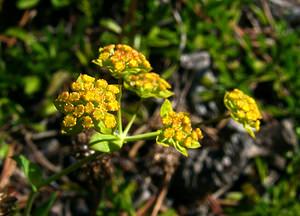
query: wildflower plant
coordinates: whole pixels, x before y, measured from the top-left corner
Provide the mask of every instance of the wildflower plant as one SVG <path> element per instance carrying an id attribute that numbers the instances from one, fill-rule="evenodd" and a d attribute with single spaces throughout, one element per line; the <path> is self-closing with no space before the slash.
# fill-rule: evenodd
<path id="1" fill-rule="evenodd" d="M 204 136 L 199 128 L 193 129 L 191 125 L 191 121 L 188 113 L 180 112 L 177 113 L 173 111 L 172 106 L 169 100 L 165 100 L 161 108 L 160 114 L 161 116 L 163 127 L 159 135 L 156 140 L 158 144 L 166 147 L 171 146 L 175 147 L 175 149 L 187 157 L 188 155 L 187 149 L 191 149 L 198 148 L 201 146 L 199 142 Z"/>
<path id="2" fill-rule="evenodd" d="M 233 90 L 225 93 L 224 99 L 224 103 L 226 107 L 229 111 L 232 118 L 239 123 L 241 123 L 248 133 L 253 137 L 255 137 L 254 130 L 257 131 L 260 129 L 260 121 L 262 118 L 262 116 L 254 99 L 251 97 L 247 95 L 240 90 L 236 89 Z"/>
<path id="3" fill-rule="evenodd" d="M 76 81 L 72 83 L 68 89 L 59 94 L 54 103 L 57 109 L 64 114 L 62 122 L 62 133 L 75 135 L 80 132 L 88 130 L 93 133 L 89 141 L 89 148 L 95 152 L 48 178 L 43 180 L 41 171 L 23 158 L 17 160 L 23 167 L 32 185 L 32 190 L 28 200 L 25 215 L 30 215 L 31 207 L 39 189 L 47 185 L 65 175 L 96 159 L 99 154 L 104 153 L 110 153 L 118 150 L 122 148 L 125 143 L 149 139 L 153 139 L 158 144 L 165 147 L 173 147 L 184 156 L 188 156 L 188 149 L 195 149 L 201 146 L 199 141 L 203 139 L 203 135 L 200 128 L 193 128 L 189 113 L 183 112 L 177 112 L 173 110 L 171 102 L 167 99 L 174 94 L 171 90 L 171 85 L 158 74 L 153 72 L 150 64 L 143 54 L 126 45 L 120 44 L 116 45 L 109 45 L 99 49 L 99 57 L 92 62 L 96 64 L 109 73 L 113 77 L 118 80 L 119 85 L 109 84 L 105 79 L 98 79 L 92 76 L 85 74 L 80 74 Z M 150 98 L 163 98 L 164 100 L 160 110 L 161 122 L 161 128 L 155 131 L 134 135 L 128 135 L 136 117 L 135 113 L 131 119 L 123 129 L 121 100 L 123 89 L 136 93 L 141 99 Z M 237 121 L 243 124 L 250 135 L 254 137 L 253 128 L 259 130 L 261 115 L 253 98 L 249 97 L 239 90 L 236 89 L 231 92 L 226 93 L 224 99 L 225 106 L 229 109 L 232 118 Z"/>

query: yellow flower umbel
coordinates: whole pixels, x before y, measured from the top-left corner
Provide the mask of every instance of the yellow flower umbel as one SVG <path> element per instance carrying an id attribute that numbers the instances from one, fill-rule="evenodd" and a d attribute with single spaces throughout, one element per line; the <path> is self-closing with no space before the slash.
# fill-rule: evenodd
<path id="1" fill-rule="evenodd" d="M 100 124 L 106 128 L 114 128 L 116 125 L 116 120 L 114 115 L 110 113 L 119 110 L 120 106 L 117 100 L 116 96 L 119 92 L 118 86 L 114 85 L 109 85 L 106 81 L 102 79 L 98 79 L 98 80 L 93 77 L 83 74 L 81 74 L 76 81 L 72 83 L 71 87 L 72 91 L 69 92 L 67 91 L 62 92 L 55 101 L 55 105 L 57 109 L 66 115 L 64 118 L 62 125 L 62 131 L 68 133 L 79 132 L 84 129 L 94 128 L 99 131 Z"/>
<path id="2" fill-rule="evenodd" d="M 121 44 L 115 45 L 112 44 L 99 49 L 99 55 L 98 59 L 93 60 L 92 62 L 98 65 L 104 69 L 107 69 L 111 73 L 113 77 L 118 78 L 116 79 L 123 78 L 127 74 L 133 74 L 138 73 L 141 71 L 148 72 L 152 69 L 150 63 L 148 62 L 143 54 L 135 50 L 129 46 Z"/>
<path id="3" fill-rule="evenodd" d="M 167 98 L 173 95 L 172 91 L 167 90 L 171 88 L 171 86 L 168 82 L 159 76 L 158 74 L 152 72 L 150 73 L 146 73 L 134 74 L 126 76 L 124 80 L 124 84 L 125 88 L 135 92 L 137 94 L 142 98 L 156 97 L 157 98 Z"/>
<path id="4" fill-rule="evenodd" d="M 241 91 L 237 89 L 234 89 L 234 90 L 230 92 L 226 92 L 225 96 L 224 97 L 224 103 L 227 108 L 230 112 L 231 117 L 236 121 L 242 124 L 243 126 L 252 137 L 255 137 L 253 130 L 258 131 L 260 127 L 260 119 L 262 119 L 262 116 L 254 99 L 251 97 L 245 94 Z"/>
<path id="5" fill-rule="evenodd" d="M 183 155 L 188 156 L 187 148 L 195 149 L 201 146 L 199 142 L 203 137 L 201 130 L 199 128 L 193 129 L 191 125 L 191 121 L 188 114 L 183 112 L 175 113 L 172 108 L 171 104 L 167 99 L 161 107 L 161 115 L 163 127 L 160 134 L 157 138 L 157 143 L 166 146 L 172 146 L 176 148 L 176 150 L 183 154 Z"/>

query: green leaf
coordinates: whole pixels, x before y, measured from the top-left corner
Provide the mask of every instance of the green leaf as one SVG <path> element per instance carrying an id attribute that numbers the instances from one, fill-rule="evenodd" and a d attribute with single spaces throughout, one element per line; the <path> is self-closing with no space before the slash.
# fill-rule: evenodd
<path id="1" fill-rule="evenodd" d="M 185 156 L 188 157 L 188 153 L 186 148 L 180 145 L 179 142 L 177 142 L 173 141 L 173 143 L 172 141 L 173 145 L 177 151 L 178 151 Z"/>
<path id="2" fill-rule="evenodd" d="M 255 139 L 255 135 L 253 131 L 253 128 L 247 124 L 245 124 L 243 125 L 245 129 L 251 137 Z"/>
<path id="3" fill-rule="evenodd" d="M 201 144 L 199 142 L 195 141 L 193 141 L 190 147 L 189 145 L 190 150 L 191 149 L 195 149 L 201 147 Z"/>
<path id="4" fill-rule="evenodd" d="M 39 90 L 41 85 L 40 79 L 36 76 L 26 76 L 28 77 L 24 77 L 23 80 L 24 87 L 24 91 L 27 95 L 31 95 L 33 94 Z"/>
<path id="5" fill-rule="evenodd" d="M 161 117 L 162 117 L 173 111 L 171 102 L 170 101 L 166 99 L 162 105 L 160 111 L 160 113 Z"/>
<path id="6" fill-rule="evenodd" d="M 96 133 L 92 135 L 92 136 L 89 143 L 91 149 L 102 152 L 109 153 L 119 150 L 122 146 L 122 144 L 119 139 L 114 135 L 105 134 L 97 133 Z"/>
<path id="7" fill-rule="evenodd" d="M 161 216 L 178 216 L 177 212 L 173 209 L 169 209 L 164 212 L 158 215 Z"/>
<path id="8" fill-rule="evenodd" d="M 70 4 L 70 0 L 51 0 L 51 2 L 53 6 L 58 8 L 61 7 L 68 6 Z"/>
<path id="9" fill-rule="evenodd" d="M 122 31 L 122 29 L 119 24 L 114 21 L 115 20 L 109 19 L 102 19 L 100 22 L 100 24 L 101 26 L 106 28 L 117 34 L 120 34 Z"/>
<path id="10" fill-rule="evenodd" d="M 4 139 L 0 139 L 0 159 L 3 160 L 6 156 L 8 152 L 9 148 L 9 144 L 7 143 L 6 143 Z"/>
<path id="11" fill-rule="evenodd" d="M 101 132 L 103 134 L 112 134 L 112 129 L 110 128 L 105 127 L 105 123 L 104 125 L 103 121 L 100 121 L 95 129 L 99 132 Z"/>
<path id="12" fill-rule="evenodd" d="M 167 144 L 169 142 L 165 139 L 167 138 L 163 138 L 163 140 L 161 135 L 160 135 L 156 137 L 156 143 L 165 147 L 169 147 L 171 145 Z"/>
<path id="13" fill-rule="evenodd" d="M 168 90 L 164 90 L 166 91 L 159 91 L 157 95 L 157 97 L 162 98 L 167 98 L 173 95 L 174 95 L 174 93 Z"/>
<path id="14" fill-rule="evenodd" d="M 39 0 L 18 0 L 16 4 L 17 8 L 20 9 L 27 9 L 31 8 L 35 6 L 39 3 Z"/>
<path id="15" fill-rule="evenodd" d="M 86 55 L 81 51 L 80 50 L 76 50 L 75 53 L 75 54 L 79 61 L 83 66 L 86 66 L 89 62 Z"/>
<path id="16" fill-rule="evenodd" d="M 238 201 L 242 200 L 244 196 L 242 192 L 234 191 L 230 192 L 228 192 L 226 196 L 226 199 Z"/>
<path id="17" fill-rule="evenodd" d="M 49 196 L 51 197 L 34 211 L 33 216 L 48 216 L 52 206 L 53 206 L 54 203 L 57 197 L 57 194 L 55 193 L 53 193 Z"/>
<path id="18" fill-rule="evenodd" d="M 17 163 L 20 168 L 21 168 L 28 180 L 31 185 L 32 189 L 36 192 L 38 188 L 41 183 L 43 182 L 42 173 L 41 169 L 35 164 L 29 161 L 25 156 L 21 155 L 17 156 L 14 156 L 13 158 Z"/>

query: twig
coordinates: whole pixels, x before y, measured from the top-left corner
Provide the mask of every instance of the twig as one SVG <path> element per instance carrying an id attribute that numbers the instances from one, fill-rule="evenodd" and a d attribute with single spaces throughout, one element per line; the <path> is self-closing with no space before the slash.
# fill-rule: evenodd
<path id="1" fill-rule="evenodd" d="M 165 198 L 167 194 L 168 190 L 169 183 L 173 174 L 173 171 L 172 173 L 168 172 L 165 177 L 163 185 L 161 190 L 158 196 L 157 195 L 157 199 L 152 212 L 151 215 L 152 216 L 157 216 Z"/>
<path id="2" fill-rule="evenodd" d="M 15 149 L 15 144 L 10 144 L 9 147 L 8 151 L 4 164 L 3 169 L 1 175 L 0 184 L 0 188 L 4 188 L 8 183 L 10 177 L 15 169 L 16 165 L 15 161 L 12 159 L 10 158 L 13 156 Z"/>
<path id="3" fill-rule="evenodd" d="M 265 0 L 261 0 L 262 6 L 268 20 L 272 28 L 274 28 L 275 24 L 274 19 L 271 12 L 268 2 Z"/>
<path id="4" fill-rule="evenodd" d="M 29 132 L 25 132 L 25 140 L 30 149 L 33 151 L 33 155 L 36 161 L 49 170 L 53 172 L 59 172 L 60 170 L 60 168 L 51 163 L 39 150 L 33 142 L 32 139 L 31 134 Z"/>
<path id="5" fill-rule="evenodd" d="M 223 210 L 218 200 L 212 196 L 209 195 L 207 198 L 207 199 L 210 204 L 212 211 L 214 214 L 215 215 L 220 216 L 224 216 Z"/>
<path id="6" fill-rule="evenodd" d="M 157 216 L 164 200 L 168 190 L 168 186 L 166 185 L 165 184 L 161 191 L 159 195 L 158 196 L 156 203 L 153 210 L 151 214 L 151 216 Z"/>
<path id="7" fill-rule="evenodd" d="M 156 196 L 152 196 L 152 197 L 149 198 L 151 199 L 148 199 L 145 205 L 136 211 L 136 216 L 144 216 L 147 212 L 151 206 L 152 206 L 156 199 Z"/>
<path id="8" fill-rule="evenodd" d="M 58 135 L 59 134 L 57 130 L 48 130 L 48 131 L 37 133 L 31 135 L 32 140 L 38 140 L 48 138 L 54 137 Z"/>

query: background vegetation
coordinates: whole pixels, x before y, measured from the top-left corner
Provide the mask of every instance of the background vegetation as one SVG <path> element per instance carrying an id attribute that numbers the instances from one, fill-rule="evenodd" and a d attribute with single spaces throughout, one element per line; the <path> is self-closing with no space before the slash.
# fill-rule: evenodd
<path id="1" fill-rule="evenodd" d="M 0 186 L 8 186 L 18 200 L 18 212 L 21 216 L 29 190 L 25 178 L 10 157 L 21 153 L 42 167 L 44 175 L 49 175 L 68 165 L 86 153 L 82 137 L 70 138 L 59 133 L 61 117 L 52 103 L 59 91 L 64 88 L 80 73 L 97 74 L 102 77 L 107 75 L 101 73 L 90 61 L 98 56 L 98 47 L 113 43 L 129 44 L 146 55 L 155 70 L 172 83 L 176 95 L 173 99 L 178 110 L 186 110 L 192 113 L 195 123 L 216 118 L 225 110 L 222 99 L 226 90 L 239 88 L 256 98 L 263 112 L 264 118 L 261 131 L 254 141 L 231 121 L 212 122 L 201 126 L 206 135 L 201 148 L 191 152 L 190 158 L 183 158 L 168 150 L 155 146 L 153 142 L 136 143 L 65 178 L 43 191 L 34 207 L 38 216 L 40 209 L 48 208 L 52 215 L 148 215 L 159 205 L 161 215 L 300 215 L 299 189 L 300 157 L 298 142 L 300 135 L 300 76 L 299 11 L 299 2 L 295 1 L 200 0 L 150 0 L 146 1 L 128 0 L 120 1 L 72 0 L 20 0 L 14 1 L 0 0 L 0 164 L 2 168 Z M 137 131 L 144 131 L 157 126 L 157 111 L 162 101 L 152 100 L 145 103 L 139 114 Z M 125 105 L 129 117 L 135 109 L 137 98 L 128 93 Z M 157 197 L 167 190 L 166 198 L 160 204 Z M 165 181 L 167 174 L 171 172 L 171 180 Z"/>

